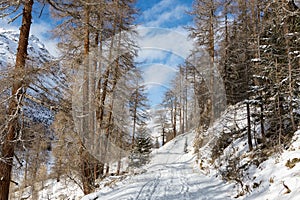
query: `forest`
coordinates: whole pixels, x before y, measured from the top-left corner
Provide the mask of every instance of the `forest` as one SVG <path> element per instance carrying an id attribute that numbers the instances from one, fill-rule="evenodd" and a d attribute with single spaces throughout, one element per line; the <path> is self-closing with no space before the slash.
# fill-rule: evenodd
<path id="1" fill-rule="evenodd" d="M 11 36 L 0 32 L 0 41 L 13 37 L 15 41 L 15 49 L 13 57 L 0 62 L 0 127 L 0 200 L 7 200 L 16 187 L 31 187 L 33 191 L 31 199 L 38 199 L 38 189 L 35 183 L 55 179 L 58 183 L 67 177 L 82 189 L 84 195 L 97 191 L 98 182 L 111 175 L 122 175 L 149 162 L 151 151 L 164 145 L 173 139 L 192 130 L 196 131 L 194 142 L 194 151 L 196 155 L 206 139 L 214 136 L 205 134 L 230 106 L 245 105 L 245 127 L 239 128 L 236 118 L 230 119 L 233 125 L 221 135 L 213 146 L 212 158 L 217 159 L 233 139 L 245 133 L 247 138 L 247 146 L 252 155 L 250 165 L 255 162 L 257 166 L 272 155 L 289 148 L 295 132 L 299 129 L 300 117 L 300 9 L 294 0 L 194 0 L 192 8 L 188 13 L 193 19 L 193 24 L 185 28 L 195 43 L 184 63 L 179 66 L 170 88 L 165 93 L 159 109 L 150 115 L 150 107 L 147 95 L 147 89 L 143 83 L 143 73 L 135 61 L 138 55 L 139 47 L 135 39 L 138 35 L 136 19 L 139 13 L 134 0 L 0 0 L 0 18 L 9 18 L 13 21 L 20 20 L 19 33 Z M 50 34 L 58 41 L 59 57 L 51 56 L 46 49 L 38 47 L 35 37 L 30 35 L 32 21 L 41 15 L 45 7 L 49 9 L 50 18 L 57 23 Z M 223 173 L 224 180 L 230 179 L 243 185 L 237 171 Z M 153 138 L 148 127 L 150 118 L 154 119 L 160 137 Z M 128 169 L 124 171 L 123 162 L 124 158 L 128 158 Z M 0 58 L 7 56 L 0 45 Z M 32 10 L 38 4 L 39 11 Z"/>

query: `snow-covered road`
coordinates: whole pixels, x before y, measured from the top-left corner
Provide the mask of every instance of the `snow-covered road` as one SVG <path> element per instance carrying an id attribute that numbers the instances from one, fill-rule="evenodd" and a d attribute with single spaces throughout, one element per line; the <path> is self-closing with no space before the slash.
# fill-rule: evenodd
<path id="1" fill-rule="evenodd" d="M 153 157 L 150 163 L 145 168 L 145 173 L 130 177 L 112 187 L 106 187 L 96 193 L 91 194 L 82 198 L 85 200 L 93 199 L 110 200 L 203 200 L 221 200 L 230 199 L 234 192 L 231 185 L 226 184 L 222 181 L 214 177 L 206 176 L 198 171 L 194 166 L 194 156 L 191 151 L 194 134 L 192 133 L 181 135 L 165 145 L 165 146 L 153 153 Z M 187 140 L 189 153 L 184 153 L 184 148 L 186 139 Z"/>

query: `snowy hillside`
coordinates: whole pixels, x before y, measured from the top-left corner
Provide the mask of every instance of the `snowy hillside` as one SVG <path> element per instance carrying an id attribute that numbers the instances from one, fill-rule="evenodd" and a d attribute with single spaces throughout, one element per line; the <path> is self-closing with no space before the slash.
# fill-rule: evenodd
<path id="1" fill-rule="evenodd" d="M 246 137 L 242 134 L 234 139 L 230 145 L 220 153 L 220 157 L 216 158 L 212 161 L 212 147 L 218 140 L 226 129 L 236 127 L 242 129 L 246 125 L 244 117 L 245 113 L 245 108 L 241 103 L 235 107 L 230 107 L 225 113 L 207 132 L 203 133 L 203 145 L 200 149 L 199 154 L 194 154 L 193 145 L 195 136 L 194 132 L 178 136 L 161 148 L 153 152 L 152 159 L 150 163 L 142 169 L 138 175 L 134 176 L 129 176 L 124 180 L 100 189 L 98 192 L 85 196 L 83 200 L 99 199 L 108 200 L 138 200 L 152 199 L 171 200 L 176 199 L 196 200 L 207 199 L 211 200 L 238 199 L 257 199 L 261 200 L 286 199 L 295 200 L 300 199 L 300 162 L 300 131 L 295 133 L 291 147 L 280 154 L 278 153 L 263 162 L 258 166 L 250 164 L 248 168 L 241 170 L 241 175 L 236 178 L 242 180 L 243 187 L 238 182 L 234 181 L 226 180 L 222 174 L 228 166 L 228 158 L 240 157 L 238 166 L 242 166 L 249 161 L 252 155 L 248 150 Z M 232 118 L 239 122 L 237 124 L 232 124 Z M 229 169 L 233 171 L 236 169 Z"/>
<path id="2" fill-rule="evenodd" d="M 11 30 L 7 30 L 0 28 L 0 63 L 1 69 L 9 64 L 11 65 L 15 62 L 15 58 L 17 50 L 18 40 L 19 36 L 19 32 L 17 31 Z M 53 58 L 45 47 L 45 46 L 38 38 L 33 35 L 31 35 L 29 41 L 28 50 L 28 54 L 30 58 L 36 61 L 36 63 L 44 63 L 48 61 L 53 59 Z"/>
<path id="3" fill-rule="evenodd" d="M 61 82 L 61 75 L 54 61 L 55 58 L 50 54 L 43 43 L 38 38 L 33 35 L 31 35 L 29 39 L 28 50 L 28 59 L 26 62 L 26 67 L 25 80 L 30 80 L 29 84 L 26 88 L 26 94 L 23 102 L 22 113 L 23 119 L 30 128 L 39 123 L 39 137 L 45 132 L 49 138 L 54 139 L 49 128 L 53 121 L 54 115 L 51 106 L 55 106 L 61 94 L 61 88 L 58 87 Z M 16 57 L 19 35 L 19 31 L 0 29 L 0 69 L 1 77 L 0 82 L 3 87 L 1 93 L 2 97 L 10 94 L 9 88 L 11 77 L 9 76 L 14 65 Z M 26 198 L 31 192 L 31 187 L 27 187 L 23 184 L 24 168 L 20 169 L 16 167 L 12 174 L 13 178 L 18 184 L 11 184 L 12 192 L 9 199 L 17 199 Z M 36 185 L 42 185 L 46 188 L 50 188 L 46 192 L 41 189 L 40 196 L 46 195 L 45 198 L 52 194 L 50 191 L 60 191 L 65 188 L 70 179 L 66 178 L 64 182 L 56 183 L 56 180 L 48 180 L 41 184 L 37 181 Z M 23 157 L 26 153 L 30 154 L 30 149 L 27 147 L 26 151 L 18 156 L 19 157 L 21 164 L 16 161 L 17 165 L 25 165 L 25 160 Z M 46 162 L 40 165 L 46 165 L 50 169 L 53 159 Z M 75 191 L 70 188 L 69 187 L 66 191 Z M 74 186 L 76 191 L 78 189 L 80 194 L 80 189 Z M 27 75 L 31 79 L 26 79 Z M 34 157 L 31 153 L 29 157 Z M 18 192 L 19 188 L 23 192 Z M 17 154 L 19 153 L 17 148 Z M 49 155 L 51 154 L 49 150 Z"/>
<path id="4" fill-rule="evenodd" d="M 261 200 L 274 199 L 280 200 L 285 199 L 295 200 L 300 199 L 300 180 L 299 176 L 300 170 L 300 139 L 300 132 L 298 131 L 295 133 L 289 148 L 283 151 L 275 147 L 270 150 L 259 150 L 257 143 L 253 140 L 255 146 L 254 151 L 249 152 L 247 141 L 247 134 L 246 129 L 247 125 L 246 118 L 246 106 L 240 103 L 227 109 L 224 115 L 210 128 L 205 132 L 201 134 L 202 143 L 197 156 L 199 167 L 204 173 L 212 174 L 229 182 L 235 182 L 236 186 L 234 189 L 234 197 L 238 199 L 257 199 Z"/>
<path id="5" fill-rule="evenodd" d="M 264 162 L 257 168 L 248 169 L 250 178 L 247 183 L 252 186 L 257 185 L 257 187 L 252 189 L 252 191 L 248 194 L 247 194 L 245 199 L 265 199 L 280 200 L 284 199 L 289 200 L 296 200 L 300 199 L 300 136 L 300 131 L 297 131 L 294 137 L 294 141 L 291 147 L 283 152 L 282 155 L 273 156 L 268 160 Z"/>
<path id="6" fill-rule="evenodd" d="M 36 190 L 38 190 L 37 194 L 35 194 L 38 199 L 39 200 L 50 200 L 48 199 L 55 200 L 70 199 L 74 200 L 78 200 L 84 195 L 79 186 L 75 184 L 74 181 L 69 178 L 62 178 L 64 179 L 57 183 L 56 179 L 50 179 L 45 181 L 37 182 L 35 184 Z M 34 200 L 33 194 L 31 186 L 28 187 L 22 187 L 20 188 L 22 189 L 13 191 L 10 197 L 10 200 L 18 200 L 23 199 Z"/>
<path id="7" fill-rule="evenodd" d="M 49 99 L 54 101 L 60 96 L 60 92 L 57 89 L 60 82 L 60 77 L 57 72 L 60 71 L 53 64 L 49 65 L 49 63 L 53 62 L 54 58 L 49 52 L 44 45 L 38 38 L 33 35 L 31 35 L 29 39 L 28 50 L 28 57 L 26 69 L 28 71 L 26 75 L 30 77 L 31 85 L 25 90 L 28 95 L 25 99 L 26 103 L 23 112 L 24 110 L 25 115 L 37 122 L 41 122 L 49 126 L 53 118 L 53 114 L 44 106 L 42 106 L 40 102 L 43 101 L 42 104 L 47 104 Z M 4 78 L 3 80 L 5 83 L 5 78 L 10 78 L 5 76 L 11 72 L 9 70 L 14 67 L 16 57 L 17 49 L 18 44 L 19 32 L 14 30 L 7 30 L 0 28 L 0 67 L 1 73 Z M 40 100 L 36 102 L 32 100 L 29 96 Z"/>

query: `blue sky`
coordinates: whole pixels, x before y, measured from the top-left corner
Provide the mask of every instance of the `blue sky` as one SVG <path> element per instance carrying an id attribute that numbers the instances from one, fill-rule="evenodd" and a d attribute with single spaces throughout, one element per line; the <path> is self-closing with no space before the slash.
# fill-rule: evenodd
<path id="1" fill-rule="evenodd" d="M 141 13 L 137 20 L 139 33 L 140 34 L 139 45 L 141 47 L 137 61 L 143 63 L 139 65 L 144 73 L 144 80 L 148 90 L 148 95 L 151 105 L 154 107 L 162 101 L 163 93 L 170 88 L 170 82 L 174 76 L 178 65 L 183 63 L 190 50 L 192 47 L 192 42 L 188 40 L 188 32 L 183 28 L 192 24 L 192 17 L 187 14 L 187 11 L 190 11 L 192 6 L 192 0 L 137 0 L 137 7 L 141 12 Z"/>
<path id="2" fill-rule="evenodd" d="M 137 4 L 136 7 L 141 11 L 136 21 L 138 25 L 138 31 L 140 36 L 138 40 L 140 47 L 139 57 L 135 60 L 140 64 L 138 65 L 144 72 L 145 85 L 147 86 L 150 101 L 152 106 L 160 103 L 163 95 L 163 92 L 170 88 L 170 81 L 174 76 L 178 65 L 184 62 L 184 60 L 192 47 L 192 43 L 187 40 L 188 34 L 184 27 L 192 24 L 192 17 L 185 13 L 191 9 L 193 0 L 137 0 Z M 35 35 L 45 44 L 47 48 L 52 54 L 57 55 L 56 46 L 57 41 L 50 38 L 51 34 L 50 33 L 55 25 L 55 21 L 50 19 L 48 7 L 44 8 L 43 13 L 39 19 L 39 17 L 42 7 L 40 4 L 35 3 L 33 11 L 34 18 L 31 29 L 31 34 Z M 20 19 L 14 23 L 7 25 L 7 19 L 1 20 L 0 18 L 0 28 L 11 29 L 18 30 L 20 25 Z"/>
<path id="3" fill-rule="evenodd" d="M 193 0 L 137 0 L 137 6 L 140 10 L 142 12 L 139 18 L 138 18 L 137 22 L 145 26 L 155 27 L 168 28 L 174 28 L 184 26 L 191 23 L 191 17 L 185 13 L 190 10 Z"/>

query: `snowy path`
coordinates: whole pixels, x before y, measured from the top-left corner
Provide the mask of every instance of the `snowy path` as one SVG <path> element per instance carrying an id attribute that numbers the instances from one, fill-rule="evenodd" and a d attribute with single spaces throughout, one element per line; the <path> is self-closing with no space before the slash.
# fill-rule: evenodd
<path id="1" fill-rule="evenodd" d="M 84 197 L 84 200 L 93 199 L 110 200 L 206 200 L 220 200 L 231 199 L 233 191 L 231 186 L 226 184 L 220 180 L 213 177 L 209 177 L 193 170 L 193 157 L 192 153 L 184 153 L 184 145 L 186 138 L 189 144 L 188 149 L 192 149 L 192 142 L 195 134 L 186 134 L 178 137 L 174 140 L 168 143 L 162 148 L 155 152 L 151 162 L 144 168 L 148 171 L 144 173 L 125 180 L 112 188 L 107 187 L 96 193 Z"/>

